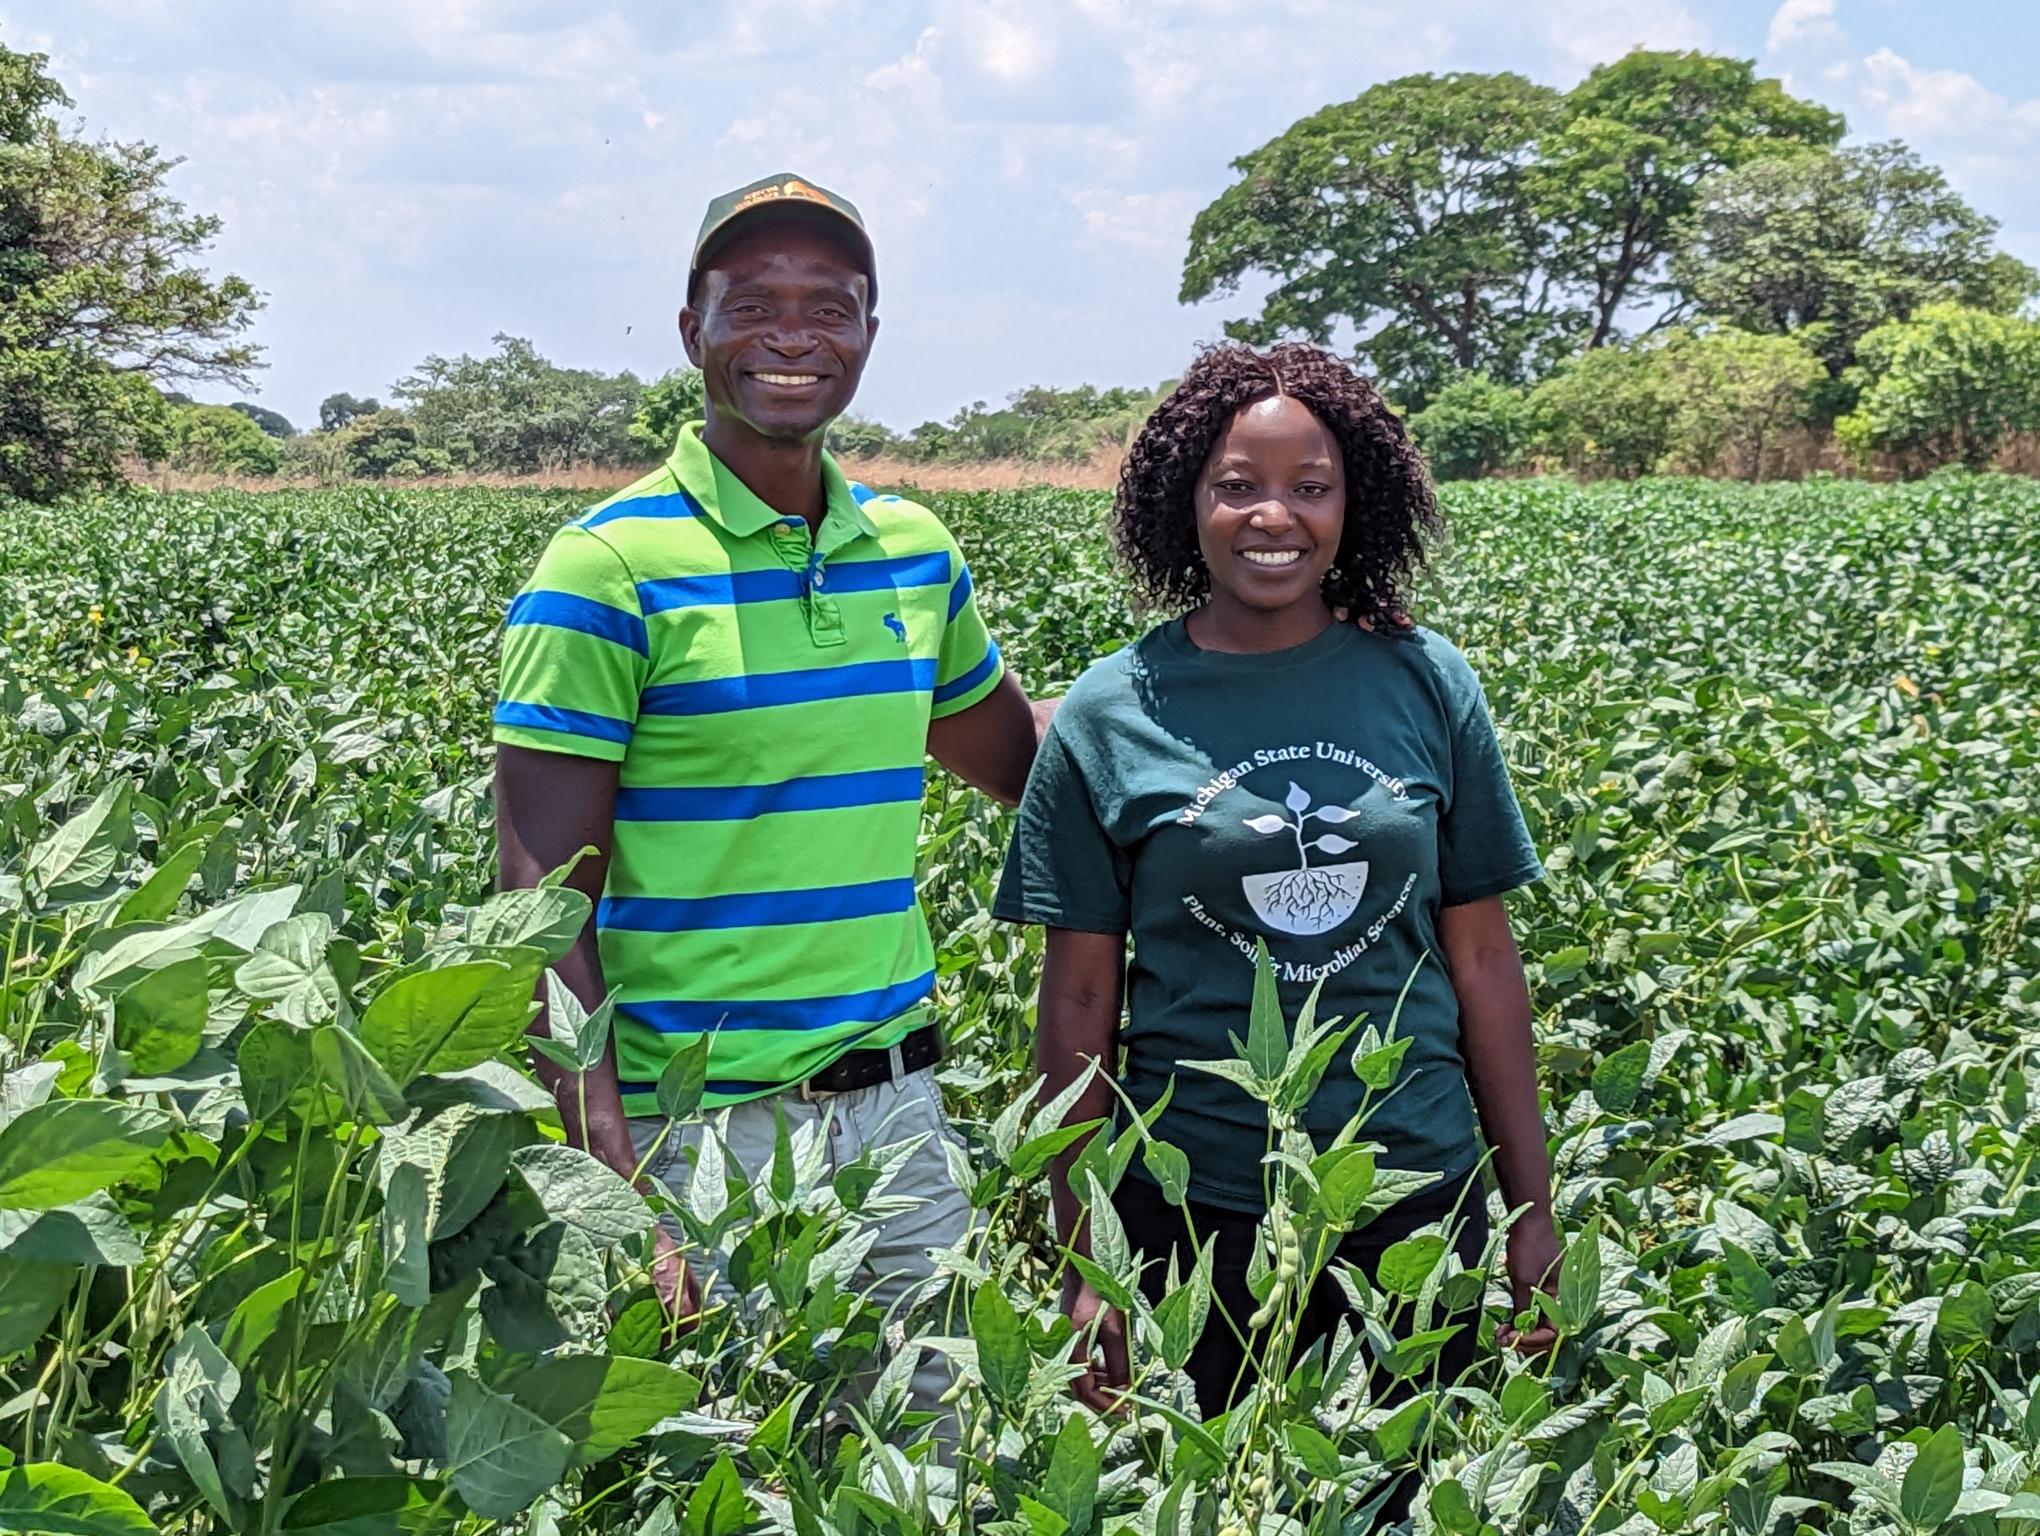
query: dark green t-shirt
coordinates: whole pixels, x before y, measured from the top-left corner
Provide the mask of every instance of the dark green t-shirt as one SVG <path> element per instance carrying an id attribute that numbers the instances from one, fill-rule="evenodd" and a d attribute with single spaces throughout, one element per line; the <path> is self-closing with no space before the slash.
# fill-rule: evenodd
<path id="1" fill-rule="evenodd" d="M 1244 655 L 1199 650 L 1179 618 L 1090 667 L 1059 708 L 1028 783 L 994 911 L 1002 918 L 1090 932 L 1131 934 L 1123 1085 L 1134 1104 L 1148 1109 L 1175 1075 L 1175 1094 L 1155 1130 L 1190 1156 L 1193 1199 L 1245 1211 L 1262 1209 L 1266 1111 L 1234 1084 L 1177 1063 L 1232 1055 L 1228 1031 L 1245 1038 L 1257 936 L 1268 941 L 1288 1019 L 1322 977 L 1319 1018 L 1364 1016 L 1385 1030 L 1409 981 L 1396 1032 L 1411 1041 L 1396 1088 L 1362 1132 L 1386 1146 L 1383 1165 L 1459 1176 L 1476 1162 L 1476 1131 L 1461 1053 L 1458 1003 L 1437 946 L 1439 908 L 1496 895 L 1540 878 L 1541 868 L 1513 794 L 1481 688 L 1463 655 L 1427 629 L 1389 635 L 1336 624 L 1305 644 L 1279 653 Z M 1327 1142 L 1358 1108 L 1364 1090 L 1342 1051 L 1304 1115 L 1312 1136 Z"/>

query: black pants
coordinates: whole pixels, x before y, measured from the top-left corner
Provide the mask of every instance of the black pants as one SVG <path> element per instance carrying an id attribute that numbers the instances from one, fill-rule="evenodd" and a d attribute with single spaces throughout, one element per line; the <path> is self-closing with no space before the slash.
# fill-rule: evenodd
<path id="1" fill-rule="evenodd" d="M 1240 1342 L 1257 1307 L 1245 1278 L 1261 1220 L 1257 1215 L 1191 1201 L 1187 1214 L 1199 1241 L 1215 1241 L 1213 1260 L 1214 1311 L 1186 1364 L 1202 1416 L 1209 1419 L 1223 1413 L 1252 1382 L 1266 1342 L 1264 1333 L 1250 1336 L 1251 1352 Z M 1454 1218 L 1458 1224 L 1454 1250 L 1468 1269 L 1479 1266 L 1490 1235 L 1484 1198 L 1478 1183 L 1461 1198 L 1467 1180 L 1452 1180 L 1398 1204 L 1340 1243 L 1338 1257 L 1360 1266 L 1372 1281 L 1384 1250 L 1428 1224 Z M 1151 1304 L 1162 1299 L 1172 1252 L 1181 1274 L 1196 1262 L 1184 1209 L 1168 1203 L 1154 1184 L 1129 1174 L 1113 1198 L 1131 1247 L 1147 1256 L 1142 1286 Z M 1323 1274 L 1310 1295 L 1295 1345 L 1298 1355 L 1333 1335 L 1340 1319 L 1354 1316 L 1343 1291 L 1329 1274 Z M 1444 1347 L 1435 1365 L 1435 1379 L 1444 1386 L 1454 1383 L 1474 1360 L 1478 1318 L 1469 1314 L 1453 1319 L 1464 1326 Z M 1416 1479 L 1407 1476 L 1378 1517 L 1389 1524 L 1406 1516 Z M 1378 1384 L 1375 1402 L 1389 1406 L 1412 1395 L 1413 1383 L 1401 1380 Z M 1237 1332 L 1215 1313 L 1223 1307 L 1237 1326 Z"/>

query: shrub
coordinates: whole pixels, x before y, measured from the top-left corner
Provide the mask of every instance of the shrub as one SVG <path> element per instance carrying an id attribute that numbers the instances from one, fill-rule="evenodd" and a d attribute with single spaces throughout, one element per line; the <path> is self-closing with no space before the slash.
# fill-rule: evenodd
<path id="1" fill-rule="evenodd" d="M 450 457 L 443 449 L 423 443 L 418 426 L 406 413 L 385 409 L 357 418 L 335 434 L 341 463 L 348 475 L 363 478 L 409 478 L 446 473 L 453 467 Z"/>
<path id="2" fill-rule="evenodd" d="M 1836 422 L 1837 438 L 1861 461 L 1875 451 L 1891 455 L 1905 474 L 1916 474 L 1949 464 L 1984 467 L 2013 434 L 2040 429 L 2040 323 L 1953 305 L 1932 305 L 1911 320 L 1878 327 L 1861 338 L 1853 379 L 1859 391 L 1856 409 Z"/>
<path id="3" fill-rule="evenodd" d="M 1428 462 L 1433 476 L 1440 480 L 1475 479 L 1518 464 L 1531 441 L 1533 424 L 1526 394 L 1479 373 L 1464 374 L 1437 392 L 1424 409 L 1409 417 L 1408 426 Z"/>
<path id="4" fill-rule="evenodd" d="M 681 425 L 704 416 L 705 390 L 699 369 L 683 368 L 668 373 L 644 389 L 628 427 L 629 440 L 652 458 L 664 458 L 673 448 Z"/>
<path id="5" fill-rule="evenodd" d="M 276 474 L 280 462 L 276 442 L 246 415 L 228 406 L 198 404 L 178 407 L 171 418 L 170 461 L 179 469 L 203 473 L 265 476 Z"/>

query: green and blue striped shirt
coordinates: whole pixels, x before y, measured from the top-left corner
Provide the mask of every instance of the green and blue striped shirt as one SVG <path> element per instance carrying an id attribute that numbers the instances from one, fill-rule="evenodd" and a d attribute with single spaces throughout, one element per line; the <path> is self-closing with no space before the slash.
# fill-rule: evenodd
<path id="1" fill-rule="evenodd" d="M 728 1104 L 779 1090 L 819 1070 L 852 1046 L 888 1047 L 920 1024 L 934 974 L 933 944 L 915 895 L 914 874 L 928 722 L 973 706 L 998 686 L 1003 665 L 973 602 L 970 574 L 952 537 L 927 508 L 851 484 L 825 455 L 826 515 L 818 531 L 765 505 L 707 450 L 695 424 L 684 428 L 669 463 L 558 531 L 508 613 L 495 741 L 620 763 L 613 856 L 596 923 L 605 978 L 618 995 L 616 1046 L 627 1111 L 650 1112 L 657 1077 L 679 1045 L 712 1032 L 707 1104 Z"/>

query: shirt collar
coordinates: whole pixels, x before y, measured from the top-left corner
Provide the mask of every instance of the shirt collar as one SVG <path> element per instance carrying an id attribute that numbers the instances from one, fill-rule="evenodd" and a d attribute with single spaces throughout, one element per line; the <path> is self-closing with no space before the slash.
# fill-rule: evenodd
<path id="1" fill-rule="evenodd" d="M 739 537 L 751 537 L 786 516 L 766 504 L 708 449 L 701 439 L 702 422 L 696 421 L 683 425 L 668 465 L 682 489 L 695 499 L 705 514 Z M 832 456 L 824 450 L 821 465 L 826 507 L 823 529 L 847 527 L 854 535 L 875 536 L 877 529 L 855 499 L 849 483 Z M 827 543 L 847 542 L 840 535 Z"/>

